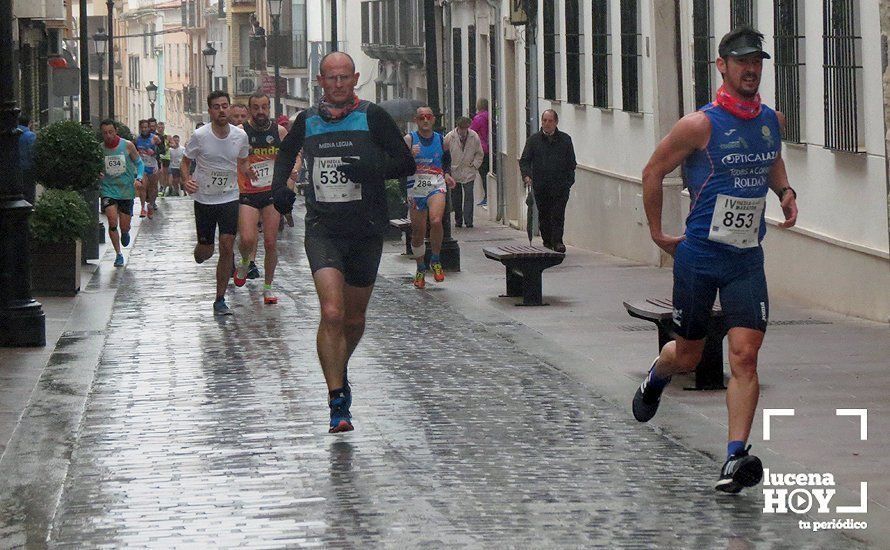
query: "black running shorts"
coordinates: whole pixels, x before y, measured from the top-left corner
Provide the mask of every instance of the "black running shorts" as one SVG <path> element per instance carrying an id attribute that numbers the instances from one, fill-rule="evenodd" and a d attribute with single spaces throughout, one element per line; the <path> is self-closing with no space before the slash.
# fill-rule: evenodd
<path id="1" fill-rule="evenodd" d="M 195 201 L 194 206 L 198 243 L 205 245 L 215 243 L 215 234 L 218 226 L 220 234 L 235 235 L 237 231 L 239 201 L 235 200 L 227 203 L 207 205 Z"/>
<path id="2" fill-rule="evenodd" d="M 271 190 L 257 193 L 244 193 L 240 194 L 240 204 L 250 206 L 258 210 L 261 210 L 267 206 L 273 206 L 272 198 L 272 194 Z"/>
<path id="3" fill-rule="evenodd" d="M 305 237 L 305 249 L 312 273 L 324 268 L 333 268 L 343 273 L 346 284 L 355 287 L 365 287 L 372 286 L 375 282 L 383 248 L 383 238 L 377 236 L 360 239 L 313 234 Z"/>
<path id="4" fill-rule="evenodd" d="M 116 206 L 119 214 L 123 214 L 132 216 L 134 205 L 134 199 L 121 199 L 106 197 L 101 197 L 101 211 L 104 213 L 109 206 Z"/>

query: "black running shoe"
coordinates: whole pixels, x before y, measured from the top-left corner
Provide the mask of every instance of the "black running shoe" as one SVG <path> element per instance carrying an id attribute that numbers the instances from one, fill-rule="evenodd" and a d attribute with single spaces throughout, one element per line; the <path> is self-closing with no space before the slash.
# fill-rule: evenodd
<path id="1" fill-rule="evenodd" d="M 649 371 L 634 396 L 632 403 L 633 414 L 636 420 L 640 422 L 647 422 L 654 417 L 658 409 L 663 388 L 657 389 L 649 385 L 649 378 L 658 358 L 656 357 Z"/>
<path id="2" fill-rule="evenodd" d="M 261 277 L 258 267 L 254 261 L 250 261 L 249 268 L 247 274 L 247 279 L 256 279 Z"/>
<path id="3" fill-rule="evenodd" d="M 758 457 L 747 454 L 751 447 L 750 444 L 747 449 L 729 457 L 724 464 L 721 471 L 721 475 L 714 489 L 728 493 L 739 493 L 743 488 L 755 486 L 761 482 L 763 475 L 763 469 L 761 461 Z"/>

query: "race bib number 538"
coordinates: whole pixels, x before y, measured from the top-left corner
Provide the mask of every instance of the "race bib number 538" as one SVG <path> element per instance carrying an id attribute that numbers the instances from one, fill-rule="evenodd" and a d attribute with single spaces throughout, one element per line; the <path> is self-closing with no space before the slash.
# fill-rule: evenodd
<path id="1" fill-rule="evenodd" d="M 752 248 L 758 245 L 759 232 L 761 220 L 765 206 L 765 197 L 741 198 L 718 194 L 712 219 L 708 239 L 712 241 L 731 245 L 740 248 Z"/>
<path id="2" fill-rule="evenodd" d="M 348 179 L 346 175 L 339 171 L 337 167 L 343 165 L 342 157 L 314 157 L 313 162 L 312 182 L 316 200 L 320 202 L 348 202 L 361 200 L 361 189 L 360 185 Z"/>

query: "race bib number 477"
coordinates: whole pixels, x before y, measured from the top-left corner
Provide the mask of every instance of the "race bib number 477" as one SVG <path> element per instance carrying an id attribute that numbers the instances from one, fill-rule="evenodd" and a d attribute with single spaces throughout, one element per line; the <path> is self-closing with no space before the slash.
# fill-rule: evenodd
<path id="1" fill-rule="evenodd" d="M 348 202 L 361 200 L 361 189 L 360 185 L 352 181 L 336 168 L 344 164 L 342 157 L 314 157 L 313 162 L 312 182 L 316 200 L 320 202 Z"/>

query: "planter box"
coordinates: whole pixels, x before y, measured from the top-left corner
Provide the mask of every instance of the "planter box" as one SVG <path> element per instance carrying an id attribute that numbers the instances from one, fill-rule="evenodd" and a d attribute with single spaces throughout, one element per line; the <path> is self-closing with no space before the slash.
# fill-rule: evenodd
<path id="1" fill-rule="evenodd" d="M 51 243 L 31 242 L 31 289 L 35 294 L 72 296 L 79 292 L 81 283 L 81 266 L 82 244 L 80 240 L 58 243 Z"/>

